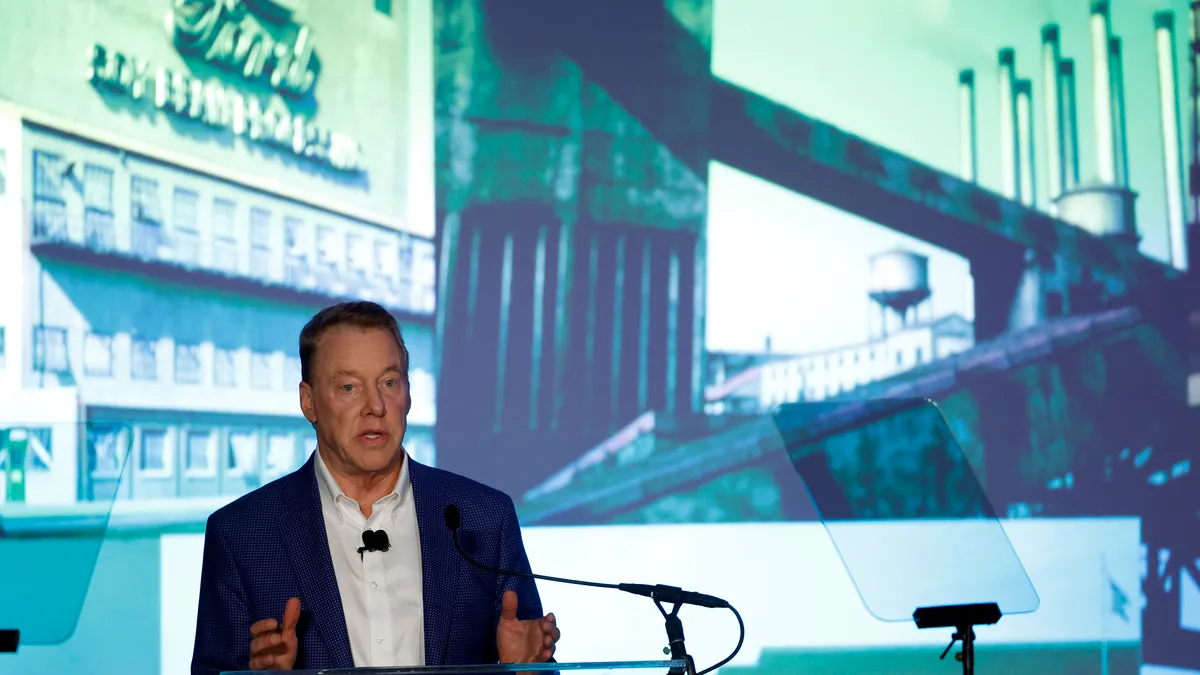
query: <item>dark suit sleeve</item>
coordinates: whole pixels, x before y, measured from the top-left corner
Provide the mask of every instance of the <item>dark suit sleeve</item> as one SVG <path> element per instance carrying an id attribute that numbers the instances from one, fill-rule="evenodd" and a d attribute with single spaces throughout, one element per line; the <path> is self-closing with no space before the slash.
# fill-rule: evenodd
<path id="1" fill-rule="evenodd" d="M 206 527 L 194 648 L 191 670 L 192 675 L 217 675 L 222 671 L 249 670 L 249 627 L 251 623 L 247 599 L 239 570 L 225 540 L 221 522 L 215 513 L 209 519 Z"/>
<path id="2" fill-rule="evenodd" d="M 532 572 L 524 545 L 518 518 L 511 498 L 505 497 L 505 511 L 501 532 L 500 555 L 500 568 L 515 571 Z M 502 597 L 506 590 L 515 590 L 518 595 L 518 619 L 527 620 L 544 617 L 544 613 L 535 580 L 523 577 L 500 575 L 498 579 L 498 584 L 495 601 L 495 616 L 500 617 Z"/>

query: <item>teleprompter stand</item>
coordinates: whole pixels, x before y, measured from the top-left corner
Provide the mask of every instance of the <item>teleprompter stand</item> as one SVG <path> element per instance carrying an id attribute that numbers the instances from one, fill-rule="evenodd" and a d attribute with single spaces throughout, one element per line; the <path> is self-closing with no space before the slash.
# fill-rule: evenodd
<path id="1" fill-rule="evenodd" d="M 955 629 L 950 643 L 939 658 L 944 659 L 956 642 L 962 642 L 962 649 L 959 657 L 964 675 L 974 675 L 974 650 L 975 640 L 974 627 L 980 625 L 991 625 L 997 623 L 1003 615 L 997 603 L 977 603 L 975 604 L 953 605 L 918 608 L 912 615 L 918 629 L 941 628 L 951 627 Z"/>

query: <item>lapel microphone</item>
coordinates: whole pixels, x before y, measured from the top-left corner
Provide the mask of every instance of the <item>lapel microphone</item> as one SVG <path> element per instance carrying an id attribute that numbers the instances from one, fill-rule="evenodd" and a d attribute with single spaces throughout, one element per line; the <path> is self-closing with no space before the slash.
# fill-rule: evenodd
<path id="1" fill-rule="evenodd" d="M 383 530 L 367 530 L 362 533 L 363 546 L 358 548 L 357 551 L 360 555 L 360 559 L 364 557 L 364 552 L 385 552 L 390 549 L 390 544 L 387 533 Z"/>

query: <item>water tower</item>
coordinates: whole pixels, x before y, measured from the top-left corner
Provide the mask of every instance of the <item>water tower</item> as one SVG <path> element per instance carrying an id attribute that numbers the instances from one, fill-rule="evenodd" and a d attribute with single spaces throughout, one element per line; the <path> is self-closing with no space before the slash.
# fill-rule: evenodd
<path id="1" fill-rule="evenodd" d="M 880 306 L 880 324 L 879 335 L 886 335 L 888 331 L 888 310 L 897 317 L 902 328 L 917 319 L 917 310 L 931 295 L 928 277 L 928 256 L 897 248 L 876 254 L 870 258 L 870 272 L 869 297 Z"/>

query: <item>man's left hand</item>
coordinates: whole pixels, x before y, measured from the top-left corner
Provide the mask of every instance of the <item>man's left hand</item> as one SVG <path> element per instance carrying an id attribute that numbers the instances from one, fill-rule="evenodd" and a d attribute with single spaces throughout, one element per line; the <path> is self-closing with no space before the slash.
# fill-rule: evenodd
<path id="1" fill-rule="evenodd" d="M 553 657 L 556 644 L 561 635 L 552 612 L 540 619 L 522 620 L 517 619 L 518 597 L 516 591 L 508 590 L 502 596 L 501 615 L 497 629 L 496 640 L 500 663 L 534 663 L 545 662 Z"/>

